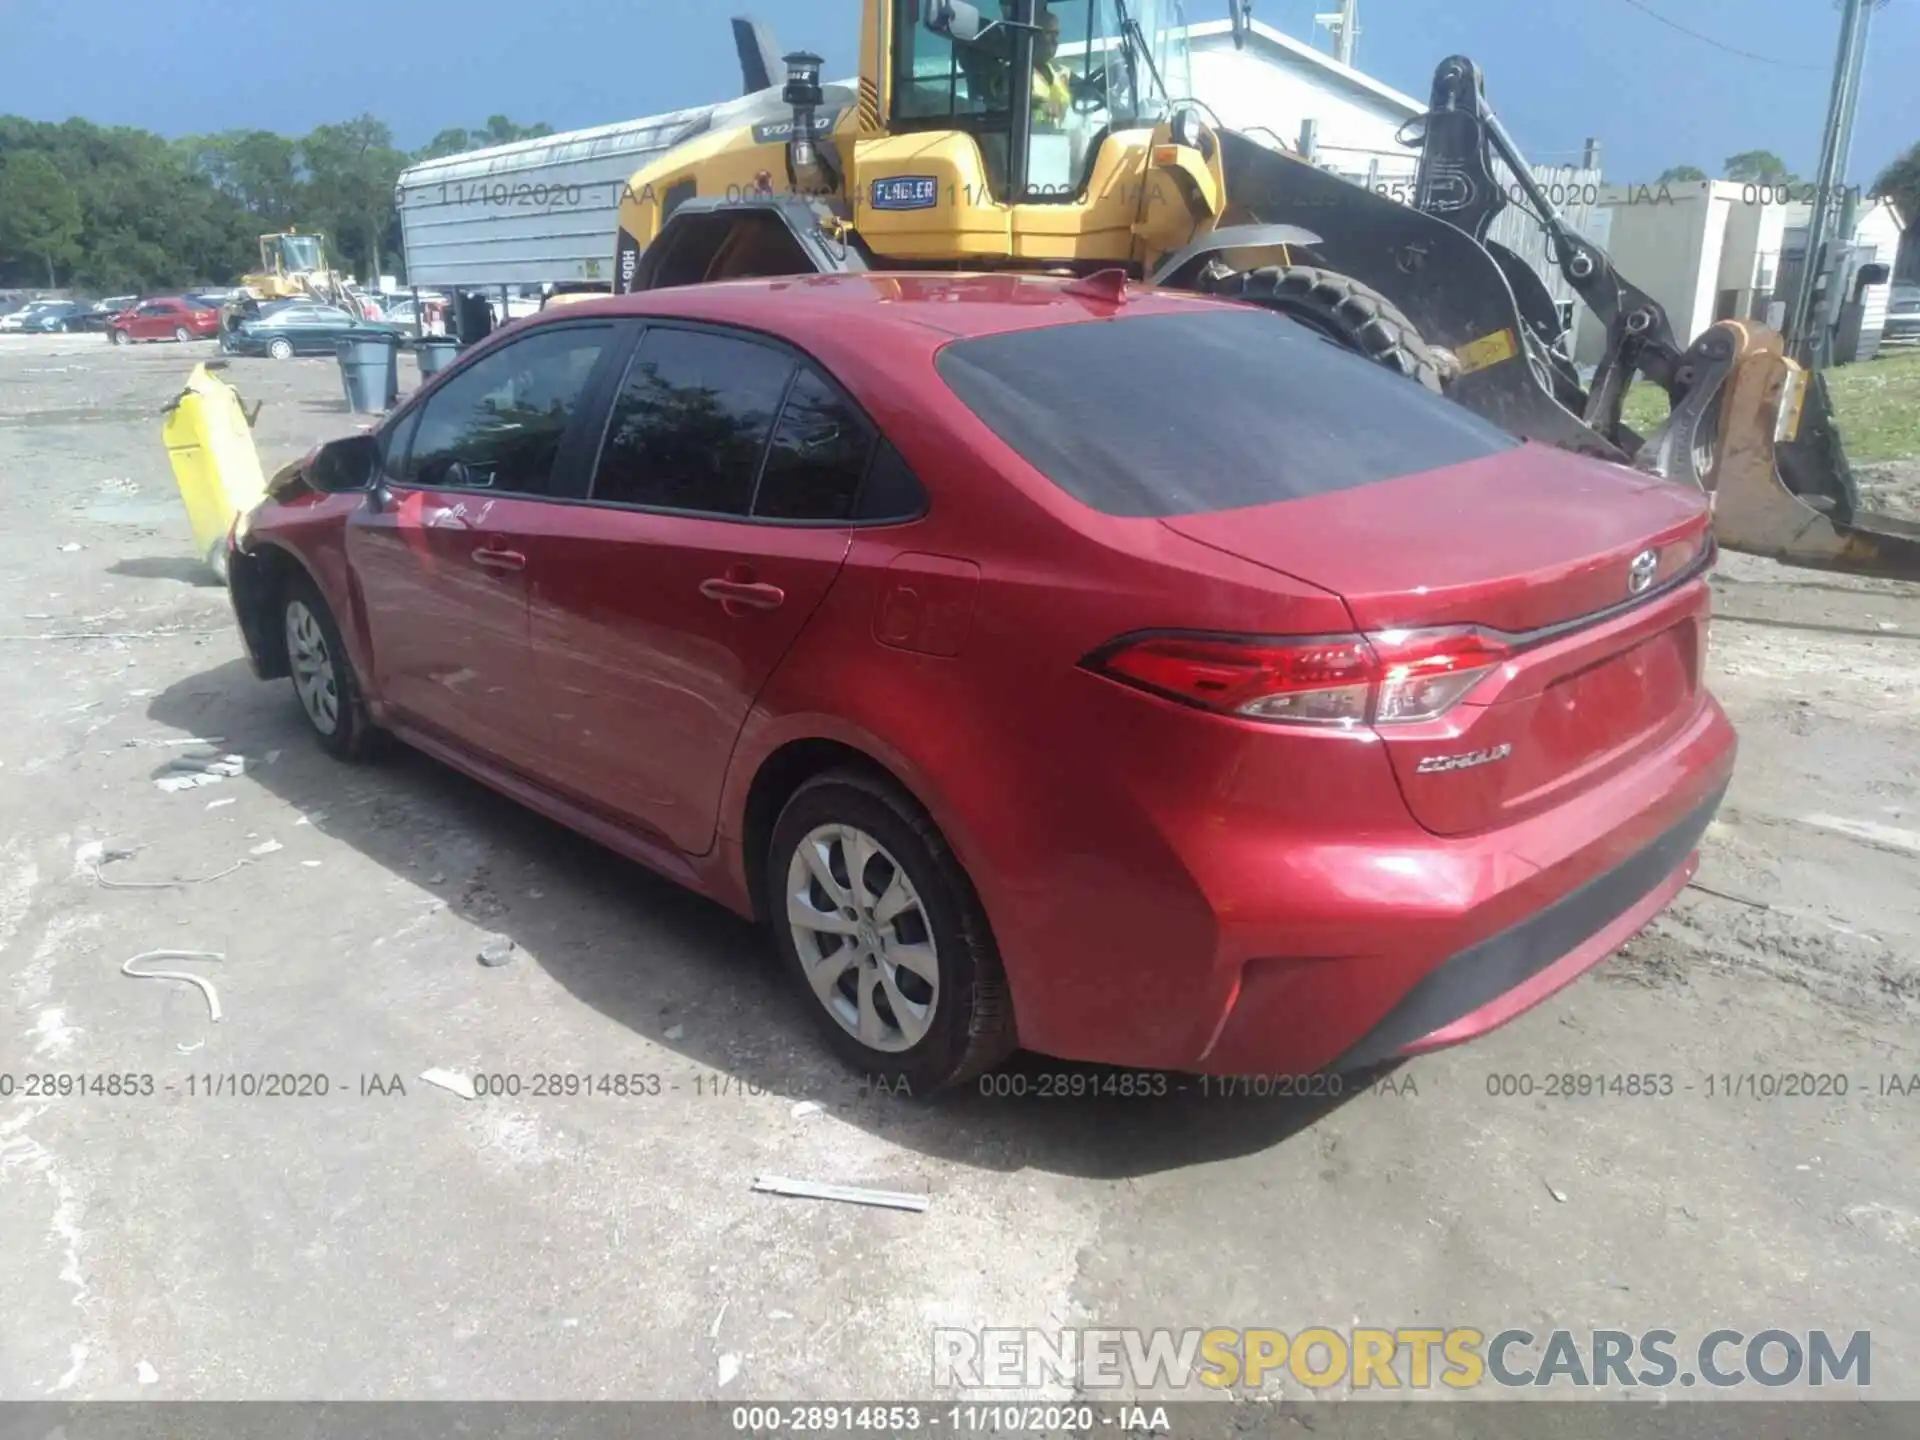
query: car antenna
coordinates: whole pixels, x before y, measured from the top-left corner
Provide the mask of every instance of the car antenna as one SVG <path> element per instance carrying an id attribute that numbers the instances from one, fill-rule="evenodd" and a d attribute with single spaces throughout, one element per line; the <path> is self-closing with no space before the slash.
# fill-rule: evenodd
<path id="1" fill-rule="evenodd" d="M 1128 282 L 1128 274 L 1123 268 L 1113 267 L 1076 279 L 1063 288 L 1063 293 L 1099 301 L 1106 304 L 1121 305 L 1128 303 L 1131 297 Z"/>

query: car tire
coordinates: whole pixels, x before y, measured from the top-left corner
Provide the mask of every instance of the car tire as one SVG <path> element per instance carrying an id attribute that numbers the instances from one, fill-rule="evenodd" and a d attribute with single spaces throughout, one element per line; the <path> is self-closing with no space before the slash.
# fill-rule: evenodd
<path id="1" fill-rule="evenodd" d="M 125 346 L 131 343 L 131 335 L 123 329 L 114 329 L 111 333 L 112 343 L 118 346 Z"/>
<path id="2" fill-rule="evenodd" d="M 285 360 L 293 357 L 294 351 L 291 342 L 284 338 L 276 338 L 269 343 L 266 353 L 275 360 Z"/>
<path id="3" fill-rule="evenodd" d="M 174 328 L 173 335 L 174 340 L 179 343 L 185 343 L 194 338 L 191 330 L 183 324 Z"/>
<path id="4" fill-rule="evenodd" d="M 291 576 L 282 589 L 278 609 L 280 632 L 285 646 L 289 672 L 303 716 L 322 748 L 338 759 L 351 761 L 365 758 L 375 747 L 377 734 L 368 715 L 359 683 L 333 614 L 312 579 L 302 571 Z"/>
<path id="5" fill-rule="evenodd" d="M 1011 1000 L 986 913 L 966 873 L 930 817 L 907 795 L 885 780 L 857 770 L 834 770 L 809 780 L 794 792 L 774 825 L 762 880 L 764 914 L 787 966 L 834 1051 L 871 1082 L 912 1094 L 928 1094 L 963 1083 L 1004 1060 L 1017 1047 Z M 854 857 L 864 856 L 863 874 L 852 875 Z"/>
<path id="6" fill-rule="evenodd" d="M 1427 344 L 1409 318 L 1381 293 L 1340 272 L 1309 266 L 1273 266 L 1225 275 L 1205 285 L 1209 293 L 1243 300 L 1289 315 L 1364 357 L 1415 381 L 1434 393 L 1441 393 L 1449 368 L 1439 353 Z"/>

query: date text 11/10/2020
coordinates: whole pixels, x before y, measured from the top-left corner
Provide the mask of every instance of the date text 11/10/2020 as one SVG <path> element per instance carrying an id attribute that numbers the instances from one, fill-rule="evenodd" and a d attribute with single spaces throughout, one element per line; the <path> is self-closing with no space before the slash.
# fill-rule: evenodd
<path id="1" fill-rule="evenodd" d="M 440 206 L 531 209 L 549 211 L 653 202 L 663 197 L 649 183 L 636 190 L 627 181 L 612 185 L 610 194 L 595 186 L 499 182 L 448 182 L 435 187 Z M 730 185 L 714 197 L 728 205 L 762 204 L 779 196 L 808 200 L 843 199 L 855 208 L 932 208 L 940 204 L 978 206 L 997 204 L 1001 198 L 990 186 L 950 182 L 943 187 L 934 184 L 917 206 L 872 205 L 864 191 L 789 189 L 777 192 L 770 184 Z M 1556 207 L 1675 205 L 1697 193 L 1692 185 L 1603 186 L 1595 182 L 1541 180 L 1536 187 Z M 1739 199 L 1745 205 L 1812 205 L 1821 188 L 1809 182 L 1742 182 Z M 1418 186 L 1412 175 L 1368 182 L 1362 186 L 1375 195 L 1405 205 L 1418 204 Z M 1083 186 L 1031 184 L 1024 195 L 1027 203 L 1056 204 L 1087 199 Z M 1132 180 L 1104 197 L 1126 204 L 1161 204 L 1169 199 L 1161 190 Z M 1864 188 L 1856 185 L 1834 188 L 1834 202 L 1864 202 Z M 1505 187 L 1508 203 L 1531 207 L 1532 199 L 1524 187 L 1514 182 Z M 1303 197 L 1299 204 L 1328 206 L 1338 203 L 1337 194 Z"/>

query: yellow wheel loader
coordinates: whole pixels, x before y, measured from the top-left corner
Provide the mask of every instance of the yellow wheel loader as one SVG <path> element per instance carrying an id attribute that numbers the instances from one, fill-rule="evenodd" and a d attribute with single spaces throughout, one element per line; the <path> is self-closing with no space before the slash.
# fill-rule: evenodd
<path id="1" fill-rule="evenodd" d="M 324 234 L 289 231 L 259 236 L 260 269 L 241 277 L 241 295 L 222 308 L 222 339 L 250 315 L 257 314 L 261 304 L 284 299 L 309 299 L 360 314 L 362 302 L 348 278 L 331 269 Z"/>
<path id="2" fill-rule="evenodd" d="M 1220 294 L 1275 309 L 1526 436 L 1698 486 L 1713 496 L 1721 543 L 1803 566 L 1920 580 L 1920 527 L 1862 513 L 1821 379 L 1792 363 L 1771 331 L 1728 320 L 1682 348 L 1661 308 L 1558 215 L 1487 103 L 1480 71 L 1463 56 L 1437 67 L 1429 114 L 1402 137 L 1421 151 L 1412 204 L 1330 175 L 1274 138 L 1228 129 L 1188 89 L 1184 29 L 1164 0 L 864 0 L 857 81 L 823 86 L 817 55 L 788 54 L 784 87 L 771 86 L 772 46 L 735 22 L 749 99 L 633 176 L 620 203 L 613 286 L 620 293 L 731 277 L 936 268 L 1089 274 L 1119 268 L 1132 282 Z M 1607 330 L 1606 351 L 1591 381 L 1583 385 L 1548 288 L 1517 255 L 1486 237 L 1509 198 L 1498 164 L 1512 172 L 1515 200 L 1544 227 L 1558 268 Z M 1636 375 L 1661 384 L 1673 405 L 1668 421 L 1644 438 L 1622 422 L 1622 402 Z M 1236 42 L 1245 43 L 1250 4 L 1232 0 Z"/>

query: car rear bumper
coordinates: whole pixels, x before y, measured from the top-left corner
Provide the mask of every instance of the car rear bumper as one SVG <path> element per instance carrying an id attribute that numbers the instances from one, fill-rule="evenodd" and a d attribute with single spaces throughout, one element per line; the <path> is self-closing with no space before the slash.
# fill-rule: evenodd
<path id="1" fill-rule="evenodd" d="M 1694 711 L 1658 748 L 1574 798 L 1498 829 L 1461 837 L 1434 836 L 1367 795 L 1364 756 L 1334 768 L 1351 781 L 1321 795 L 1314 773 L 1234 774 L 1235 798 L 1288 785 L 1310 792 L 1308 812 L 1273 812 L 1257 824 L 1228 822 L 1211 786 L 1206 804 L 1171 813 L 1138 803 L 1101 809 L 1098 828 L 1069 810 L 1071 830 L 1044 835 L 1053 850 L 1075 856 L 1033 900 L 997 884 L 984 889 L 1012 988 L 1022 1045 L 1065 1058 L 1224 1075 L 1300 1075 L 1359 1068 L 1474 1038 L 1524 1012 L 1610 954 L 1669 903 L 1691 875 L 1697 846 L 1730 782 L 1738 741 L 1719 704 L 1703 692 Z M 1192 790 L 1190 778 L 1175 771 L 1167 791 Z"/>
<path id="2" fill-rule="evenodd" d="M 1404 847 L 1390 847 L 1416 890 L 1424 877 L 1432 894 L 1412 907 L 1397 895 L 1380 895 L 1371 943 L 1349 956 L 1289 959 L 1275 942 L 1284 932 L 1284 919 L 1245 899 L 1235 901 L 1220 939 L 1232 985 L 1215 1027 L 1191 1068 L 1216 1074 L 1295 1073 L 1358 1069 L 1473 1039 L 1520 1015 L 1605 958 L 1660 912 L 1689 880 L 1697 863 L 1697 848 L 1729 785 L 1737 742 L 1720 706 L 1708 698 L 1687 728 L 1656 756 L 1564 807 L 1483 837 L 1431 844 L 1419 865 L 1406 868 Z M 1359 934 L 1367 929 L 1364 904 L 1351 915 Z"/>
<path id="3" fill-rule="evenodd" d="M 1697 846 L 1725 796 L 1724 784 L 1651 844 L 1534 915 L 1452 956 L 1427 974 L 1394 1007 L 1332 1065 L 1334 1070 L 1355 1070 L 1474 1039 L 1503 1024 L 1555 993 L 1622 945 L 1671 902 L 1697 870 Z"/>

